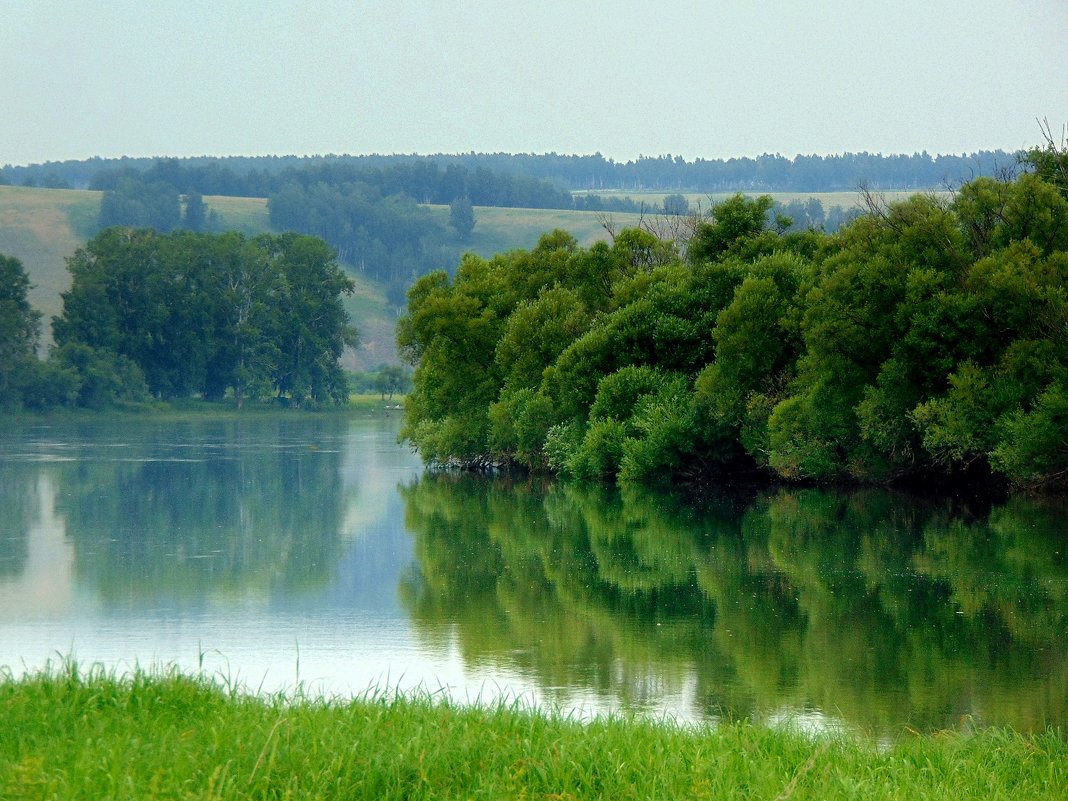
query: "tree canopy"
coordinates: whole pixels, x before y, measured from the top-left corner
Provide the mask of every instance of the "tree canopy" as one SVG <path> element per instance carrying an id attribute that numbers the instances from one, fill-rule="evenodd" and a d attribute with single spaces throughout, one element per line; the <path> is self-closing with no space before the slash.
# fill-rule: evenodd
<path id="1" fill-rule="evenodd" d="M 800 481 L 885 481 L 1000 476 L 1021 484 L 1066 487 L 1068 474 L 1068 199 L 1042 170 L 1009 181 L 981 178 L 964 185 L 951 201 L 925 195 L 873 209 L 832 236 L 770 220 L 771 199 L 736 197 L 716 206 L 680 250 L 643 230 L 620 231 L 612 243 L 583 248 L 561 231 L 544 237 L 536 248 L 483 259 L 468 255 L 454 278 L 436 272 L 416 282 L 398 330 L 399 344 L 416 368 L 404 435 L 431 461 L 485 455 L 580 477 L 642 482 L 754 472 Z"/>
<path id="2" fill-rule="evenodd" d="M 108 191 L 123 177 L 142 174 L 145 181 L 165 181 L 184 194 L 265 197 L 297 178 L 309 185 L 322 182 L 334 185 L 360 180 L 378 185 L 384 195 L 402 192 L 421 202 L 445 204 L 466 194 L 477 207 L 499 205 L 620 211 L 633 210 L 626 202 L 630 199 L 579 193 L 572 201 L 571 191 L 663 191 L 667 192 L 782 191 L 817 192 L 855 190 L 860 183 L 879 189 L 925 189 L 962 183 L 978 175 L 991 175 L 1015 165 L 1016 154 L 998 150 L 954 154 L 887 154 L 863 152 L 788 157 L 775 153 L 726 158 L 689 160 L 669 154 L 647 155 L 621 162 L 600 154 L 583 155 L 518 153 L 395 154 L 292 156 L 260 156 L 91 159 L 5 167 L 5 180 L 22 185 L 86 187 Z"/>
<path id="3" fill-rule="evenodd" d="M 239 405 L 246 399 L 276 398 L 293 405 L 340 403 L 347 397 L 347 385 L 337 361 L 346 345 L 355 345 L 356 334 L 341 303 L 342 295 L 353 292 L 353 284 L 338 267 L 334 251 L 320 239 L 295 234 L 261 235 L 250 239 L 236 233 L 212 235 L 180 231 L 162 235 L 150 229 L 109 228 L 68 259 L 73 285 L 63 296 L 63 311 L 52 326 L 59 353 L 106 354 L 110 362 L 130 365 L 142 374 L 149 393 L 157 398 L 203 397 L 216 400 L 230 394 Z"/>
<path id="4" fill-rule="evenodd" d="M 17 258 L 0 255 L 0 407 L 12 405 L 21 397 L 21 381 L 28 364 L 35 358 L 34 350 L 38 340 L 40 313 L 33 310 L 27 299 L 30 282 L 21 262 Z"/>

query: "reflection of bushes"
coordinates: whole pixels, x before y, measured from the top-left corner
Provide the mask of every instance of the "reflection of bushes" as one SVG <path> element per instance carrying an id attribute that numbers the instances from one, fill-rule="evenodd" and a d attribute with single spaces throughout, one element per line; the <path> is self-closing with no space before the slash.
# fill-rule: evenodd
<path id="1" fill-rule="evenodd" d="M 746 503 L 727 494 L 690 506 L 667 496 L 592 488 L 429 476 L 405 489 L 409 528 L 416 534 L 420 571 L 406 582 L 406 596 L 416 621 L 432 632 L 444 621 L 456 626 L 465 656 L 474 661 L 506 661 L 534 671 L 548 687 L 591 685 L 637 701 L 648 684 L 663 680 L 678 689 L 686 672 L 694 671 L 701 700 L 710 711 L 745 717 L 756 709 L 814 704 L 879 731 L 908 721 L 917 728 L 953 726 L 963 714 L 976 715 L 1026 728 L 1068 719 L 1068 659 L 1063 642 L 1068 625 L 1068 561 L 1055 524 L 1065 511 L 1054 502 L 1017 498 L 979 520 L 951 507 L 877 490 L 837 493 L 809 490 L 773 492 Z"/>
<path id="2" fill-rule="evenodd" d="M 122 461 L 80 460 L 63 473 L 63 506 L 69 538 L 76 544 L 76 568 L 104 594 L 137 597 L 165 588 L 180 595 L 196 596 L 219 587 L 297 587 L 326 580 L 335 561 L 345 504 L 340 472 L 342 454 L 317 444 L 342 436 L 344 420 L 321 418 L 303 428 L 293 422 L 276 419 L 253 421 L 218 421 L 151 427 L 121 449 Z"/>
<path id="3" fill-rule="evenodd" d="M 0 462 L 0 538 L 0 578 L 18 576 L 24 569 L 28 555 L 27 533 L 38 512 L 36 477 L 32 472 L 19 470 L 17 465 L 7 462 Z"/>

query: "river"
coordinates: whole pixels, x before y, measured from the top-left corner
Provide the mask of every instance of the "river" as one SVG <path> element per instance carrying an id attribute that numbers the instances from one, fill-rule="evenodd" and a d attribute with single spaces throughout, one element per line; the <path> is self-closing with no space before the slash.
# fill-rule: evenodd
<path id="1" fill-rule="evenodd" d="M 998 505 L 958 498 L 921 499 L 885 490 L 757 489 L 712 492 L 698 502 L 662 494 L 500 478 L 425 474 L 416 455 L 397 442 L 397 416 L 253 415 L 215 419 L 102 417 L 98 420 L 5 422 L 0 438 L 0 665 L 15 675 L 68 661 L 120 671 L 177 667 L 255 692 L 295 691 L 336 696 L 392 691 L 444 693 L 461 702 L 505 700 L 552 707 L 577 716 L 627 711 L 694 723 L 741 719 L 883 735 L 1000 724 L 1027 731 L 1068 724 L 1068 508 L 1064 500 L 1018 497 Z"/>

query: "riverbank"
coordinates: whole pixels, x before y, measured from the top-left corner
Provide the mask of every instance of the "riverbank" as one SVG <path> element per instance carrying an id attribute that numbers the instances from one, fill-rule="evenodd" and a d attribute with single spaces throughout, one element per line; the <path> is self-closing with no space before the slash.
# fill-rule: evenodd
<path id="1" fill-rule="evenodd" d="M 263 699 L 201 678 L 169 672 L 121 677 L 71 665 L 22 678 L 0 677 L 0 798 L 189 798 L 238 799 L 269 798 L 581 798 L 919 799 L 1068 798 L 1068 740 L 1056 732 L 1027 736 L 1000 729 L 919 737 L 904 731 L 894 743 L 877 745 L 840 736 L 819 738 L 737 722 L 702 731 L 622 717 L 585 723 L 504 704 L 480 708 L 462 707 L 440 697 L 390 698 L 383 695 L 352 701 L 277 694 Z"/>
<path id="2" fill-rule="evenodd" d="M 403 413 L 403 395 L 387 399 L 378 394 L 352 394 L 345 405 L 304 408 L 296 407 L 285 407 L 273 402 L 248 403 L 237 409 L 232 400 L 210 401 L 199 399 L 184 399 L 121 404 L 98 409 L 74 407 L 57 407 L 44 410 L 22 410 L 10 412 L 0 412 L 0 418 L 19 421 L 86 420 L 92 421 L 112 417 L 141 418 L 159 420 L 214 418 L 250 418 L 275 416 L 292 418 L 302 415 L 319 416 L 352 413 L 387 413 L 399 415 Z"/>

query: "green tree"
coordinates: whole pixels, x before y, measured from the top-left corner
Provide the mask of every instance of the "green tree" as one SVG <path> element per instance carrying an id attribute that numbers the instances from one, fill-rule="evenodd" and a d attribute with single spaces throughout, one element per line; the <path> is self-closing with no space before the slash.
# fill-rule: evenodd
<path id="1" fill-rule="evenodd" d="M 410 385 L 410 377 L 407 371 L 400 365 L 382 365 L 374 376 L 374 389 L 381 394 L 383 400 L 391 400 L 395 394 L 407 391 Z"/>
<path id="2" fill-rule="evenodd" d="M 680 194 L 671 194 L 664 197 L 662 204 L 663 213 L 667 215 L 676 216 L 686 216 L 689 212 L 689 202 L 685 196 Z"/>
<path id="3" fill-rule="evenodd" d="M 354 284 L 339 268 L 334 250 L 320 238 L 283 233 L 276 237 L 262 236 L 258 240 L 263 246 L 274 268 L 280 275 L 277 294 L 270 298 L 264 311 L 264 325 L 276 359 L 271 372 L 271 379 L 278 397 L 294 405 L 346 402 L 347 398 L 347 383 L 338 361 L 345 347 L 354 347 L 358 341 L 357 331 L 350 324 L 341 297 L 354 291 Z"/>
<path id="4" fill-rule="evenodd" d="M 712 220 L 701 222 L 688 245 L 688 257 L 692 262 L 715 261 L 730 253 L 741 255 L 746 252 L 751 241 L 766 230 L 768 214 L 773 205 L 772 197 L 765 195 L 752 200 L 740 194 L 736 194 L 731 198 L 715 205 L 711 211 Z"/>
<path id="5" fill-rule="evenodd" d="M 275 397 L 291 405 L 345 402 L 347 386 L 337 361 L 343 349 L 357 341 L 340 299 L 354 287 L 338 266 L 332 249 L 320 239 L 292 234 L 264 235 L 248 240 L 236 233 L 214 235 L 180 231 L 162 236 L 149 229 L 111 228 L 102 232 L 68 260 L 73 286 L 64 295 L 63 313 L 52 326 L 57 345 L 79 344 L 128 359 L 140 368 L 153 396 L 168 398 L 196 395 L 216 400 L 231 390 L 238 407 L 247 398 Z"/>
<path id="6" fill-rule="evenodd" d="M 96 350 L 85 344 L 69 342 L 56 350 L 51 359 L 52 364 L 72 378 L 68 403 L 85 408 L 99 409 L 124 403 L 144 401 L 149 397 L 143 374 L 139 367 L 129 359 L 108 351 Z"/>
<path id="7" fill-rule="evenodd" d="M 119 180 L 115 188 L 104 192 L 101 202 L 99 217 L 100 229 L 113 226 L 136 227 L 150 227 L 162 233 L 168 232 L 178 227 L 182 221 L 181 205 L 178 190 L 172 185 L 162 181 L 147 181 L 139 177 L 128 176 Z"/>
<path id="8" fill-rule="evenodd" d="M 205 230 L 207 222 L 207 206 L 204 202 L 202 196 L 198 193 L 192 192 L 185 195 L 183 218 L 183 227 L 189 230 L 198 232 Z"/>
<path id="9" fill-rule="evenodd" d="M 450 213 L 449 218 L 449 225 L 455 230 L 458 237 L 462 242 L 469 239 L 476 222 L 473 207 L 470 200 L 466 195 L 455 199 L 449 204 Z"/>
<path id="10" fill-rule="evenodd" d="M 1068 150 L 1063 133 L 1058 144 L 1048 120 L 1044 120 L 1040 125 L 1043 140 L 1043 144 L 1031 149 L 1023 156 L 1022 161 L 1030 166 L 1042 180 L 1057 188 L 1064 197 L 1068 200 Z"/>
<path id="11" fill-rule="evenodd" d="M 40 315 L 28 302 L 29 278 L 20 261 L 13 257 L 0 255 L 0 407 L 20 404 L 22 391 L 17 379 L 31 361 L 36 361 L 35 349 L 38 341 Z"/>

